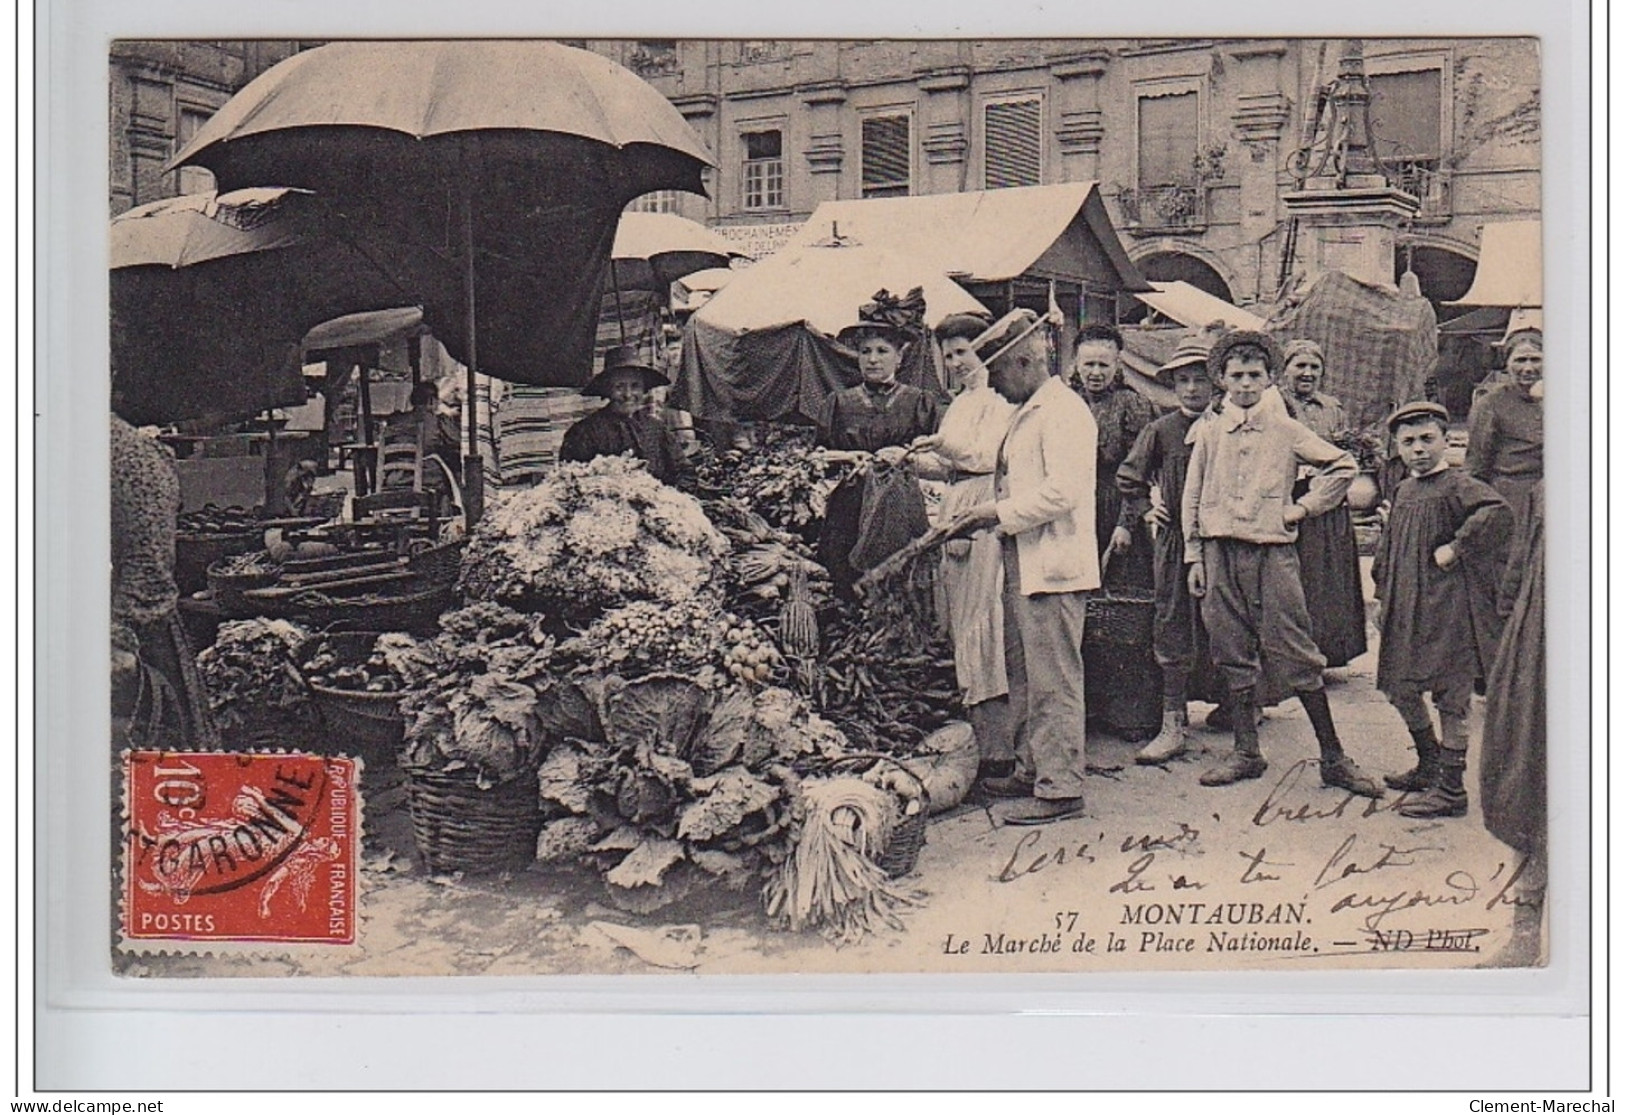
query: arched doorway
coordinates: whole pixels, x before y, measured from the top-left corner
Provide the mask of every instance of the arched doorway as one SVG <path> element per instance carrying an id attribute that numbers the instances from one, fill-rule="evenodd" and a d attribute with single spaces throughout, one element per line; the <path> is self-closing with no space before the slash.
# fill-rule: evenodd
<path id="1" fill-rule="evenodd" d="M 1395 254 L 1395 274 L 1396 284 L 1407 269 L 1416 275 L 1422 296 L 1432 304 L 1438 321 L 1442 323 L 1467 312 L 1465 308 L 1444 304 L 1460 298 L 1470 289 L 1476 270 L 1476 261 L 1464 252 L 1438 245 L 1402 244 Z M 1496 366 L 1497 353 L 1483 339 L 1473 337 L 1440 335 L 1438 348 L 1439 360 L 1434 374 L 1439 399 L 1457 420 L 1464 420 L 1470 408 L 1474 386 Z"/>
<path id="2" fill-rule="evenodd" d="M 1157 282 L 1183 281 L 1227 302 L 1234 301 L 1229 285 L 1217 270 L 1196 256 L 1180 251 L 1155 252 L 1135 262 L 1135 266 L 1147 280 Z M 1118 321 L 1123 324 L 1137 324 L 1144 320 L 1148 312 L 1147 307 L 1131 294 L 1120 295 Z"/>

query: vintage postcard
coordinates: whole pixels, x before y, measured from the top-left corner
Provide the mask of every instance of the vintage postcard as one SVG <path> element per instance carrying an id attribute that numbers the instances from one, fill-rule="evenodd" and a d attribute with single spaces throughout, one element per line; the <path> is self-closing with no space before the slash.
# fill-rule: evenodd
<path id="1" fill-rule="evenodd" d="M 515 975 L 617 973 L 949 973 L 1530 968 L 1548 963 L 1540 52 L 1536 38 L 1379 39 L 114 41 L 110 57 L 111 417 L 114 971 L 124 977 Z"/>

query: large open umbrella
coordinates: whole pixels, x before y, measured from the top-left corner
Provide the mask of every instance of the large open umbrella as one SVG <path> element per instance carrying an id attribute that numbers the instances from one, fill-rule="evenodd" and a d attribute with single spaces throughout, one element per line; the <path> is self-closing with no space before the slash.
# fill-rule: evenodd
<path id="1" fill-rule="evenodd" d="M 664 292 L 673 281 L 701 270 L 727 267 L 730 260 L 739 254 L 717 233 L 696 222 L 675 214 L 663 213 L 628 212 L 623 214 L 618 223 L 611 256 L 613 283 L 621 290 L 643 289 Z"/>
<path id="2" fill-rule="evenodd" d="M 170 164 L 206 166 L 225 189 L 271 182 L 313 189 L 334 204 L 335 235 L 414 275 L 429 327 L 470 370 L 533 385 L 578 386 L 588 376 L 597 316 L 616 224 L 625 205 L 637 195 L 668 188 L 702 193 L 701 170 L 712 163 L 703 143 L 664 96 L 635 75 L 600 56 L 546 41 L 337 42 L 288 58 L 249 84 L 206 123 Z"/>
<path id="3" fill-rule="evenodd" d="M 210 414 L 244 415 L 305 401 L 298 347 L 306 329 L 341 314 L 398 305 L 412 296 L 393 277 L 347 245 L 323 240 L 314 197 L 287 189 L 252 189 L 224 195 L 204 194 L 172 198 L 133 209 L 112 220 L 109 231 L 114 404 L 120 415 L 135 423 L 168 423 Z"/>

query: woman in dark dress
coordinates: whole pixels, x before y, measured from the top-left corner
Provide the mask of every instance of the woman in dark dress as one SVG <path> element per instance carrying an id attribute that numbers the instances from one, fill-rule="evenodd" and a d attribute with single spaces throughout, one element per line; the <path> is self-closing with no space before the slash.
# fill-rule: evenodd
<path id="1" fill-rule="evenodd" d="M 1156 416 L 1151 403 L 1123 382 L 1120 361 L 1123 344 L 1120 332 L 1110 325 L 1092 324 L 1081 329 L 1075 350 L 1073 388 L 1088 404 L 1098 429 L 1095 514 L 1097 553 L 1106 553 L 1118 524 L 1123 500 L 1116 481 L 1117 470 L 1135 444 L 1140 433 Z M 1114 550 L 1102 574 L 1104 589 L 1134 589 L 1149 593 L 1153 590 L 1155 554 L 1149 531 L 1143 521 L 1132 524 L 1130 544 L 1126 550 Z"/>
<path id="2" fill-rule="evenodd" d="M 909 345 L 923 342 L 918 318 L 923 316 L 923 299 L 894 299 L 882 292 L 859 310 L 859 321 L 838 333 L 837 342 L 856 351 L 862 383 L 831 394 L 824 402 L 817 421 L 817 444 L 828 449 L 877 453 L 882 459 L 903 457 L 901 448 L 918 438 L 936 433 L 943 412 L 937 397 L 898 381 L 898 373 Z M 849 475 L 829 496 L 818 549 L 820 562 L 828 569 L 835 587 L 848 594 L 861 573 L 849 560 L 858 538 L 865 492 L 871 472 L 862 468 Z"/>
<path id="3" fill-rule="evenodd" d="M 1346 502 L 1330 512 L 1301 521 L 1296 545 L 1314 640 L 1331 667 L 1344 666 L 1367 651 L 1365 603 L 1359 568 L 1358 550 L 1350 510 Z M 1324 354 L 1316 342 L 1300 338 L 1283 345 L 1282 395 L 1295 419 L 1326 440 L 1347 431 L 1348 423 L 1341 401 L 1318 390 L 1326 368 Z M 1303 477 L 1293 491 L 1295 499 L 1308 490 L 1308 478 Z"/>
<path id="4" fill-rule="evenodd" d="M 1469 473 L 1497 489 L 1512 507 L 1517 530 L 1527 516 L 1531 492 L 1543 477 L 1543 333 L 1530 329 L 1515 333 L 1508 339 L 1506 365 L 1511 381 L 1489 392 L 1475 404 L 1470 415 L 1466 465 Z"/>
<path id="5" fill-rule="evenodd" d="M 1508 617 L 1488 680 L 1480 775 L 1480 795 L 1486 829 L 1497 838 L 1522 854 L 1524 861 L 1513 896 L 1512 939 L 1490 964 L 1497 966 L 1521 966 L 1539 963 L 1546 882 L 1547 815 L 1546 742 L 1546 670 L 1543 482 L 1537 481 L 1527 493 L 1524 518 L 1518 522 L 1500 593 L 1500 608 Z"/>

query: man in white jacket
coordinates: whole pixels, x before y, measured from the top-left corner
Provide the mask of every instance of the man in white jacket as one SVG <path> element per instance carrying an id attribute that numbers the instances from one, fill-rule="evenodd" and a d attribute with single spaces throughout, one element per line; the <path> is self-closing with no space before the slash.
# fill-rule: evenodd
<path id="1" fill-rule="evenodd" d="M 1010 315 L 978 349 L 999 354 L 989 364 L 991 386 L 1017 407 L 998 457 L 994 500 L 969 509 L 953 526 L 960 537 L 993 528 L 1003 540 L 1006 662 L 1019 768 L 1009 779 L 986 779 L 981 786 L 993 796 L 1013 798 L 999 810 L 1004 824 L 1037 825 L 1079 816 L 1084 808 L 1085 746 L 1084 668 L 1082 650 L 1086 592 L 1100 587 L 1099 557 L 1095 552 L 1094 500 L 1097 427 L 1088 406 L 1049 370 L 1048 333 L 1029 310 Z"/>

